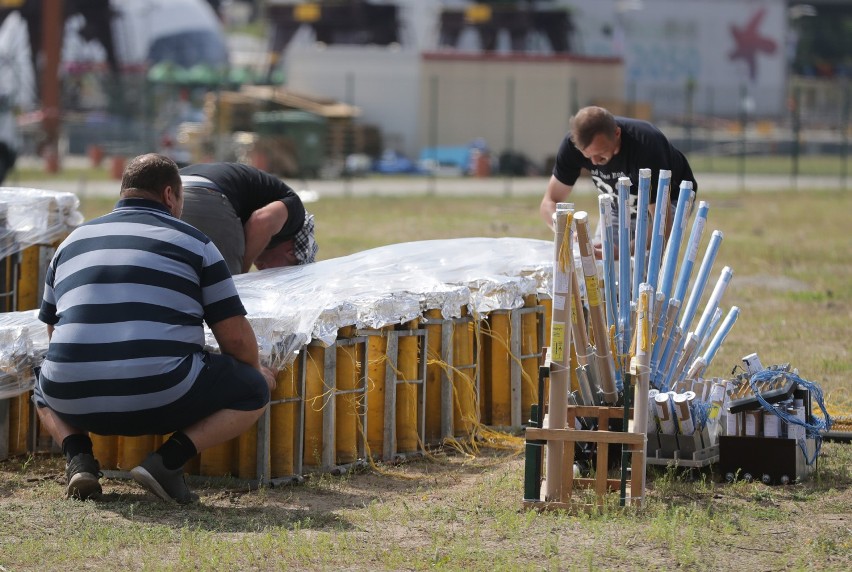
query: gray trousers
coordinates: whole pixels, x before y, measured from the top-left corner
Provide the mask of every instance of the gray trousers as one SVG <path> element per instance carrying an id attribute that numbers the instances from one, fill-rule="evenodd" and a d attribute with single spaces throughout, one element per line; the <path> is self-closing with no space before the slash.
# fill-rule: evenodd
<path id="1" fill-rule="evenodd" d="M 232 275 L 241 274 L 245 248 L 245 237 L 242 223 L 229 200 L 220 192 L 206 188 L 196 187 L 184 187 L 184 205 L 181 219 L 200 230 L 212 240 L 222 255 Z"/>

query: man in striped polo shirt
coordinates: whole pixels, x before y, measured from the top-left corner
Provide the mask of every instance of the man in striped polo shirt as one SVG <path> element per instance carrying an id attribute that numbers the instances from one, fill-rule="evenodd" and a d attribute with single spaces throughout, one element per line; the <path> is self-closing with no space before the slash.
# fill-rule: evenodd
<path id="1" fill-rule="evenodd" d="M 170 438 L 131 472 L 134 479 L 161 499 L 187 503 L 199 498 L 184 484 L 183 465 L 200 451 L 238 436 L 254 424 L 265 408 L 275 384 L 274 372 L 260 365 L 256 339 L 223 257 L 207 236 L 180 219 L 184 194 L 176 163 L 160 154 L 139 155 L 128 164 L 121 181 L 121 198 L 112 212 L 79 227 L 60 245 L 48 269 L 39 319 L 47 324 L 50 342 L 34 395 L 40 419 L 66 455 L 67 497 L 85 499 L 100 496 L 99 468 L 88 432 L 104 435 L 172 434 Z M 206 353 L 203 322 L 208 324 L 218 343 L 221 354 Z"/>

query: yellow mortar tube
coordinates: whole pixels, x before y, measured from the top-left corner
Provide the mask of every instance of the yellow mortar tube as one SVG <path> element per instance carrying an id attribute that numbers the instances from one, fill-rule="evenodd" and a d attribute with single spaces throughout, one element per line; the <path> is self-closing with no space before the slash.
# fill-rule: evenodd
<path id="1" fill-rule="evenodd" d="M 1 293 L 7 293 L 11 294 L 14 289 L 17 285 L 13 282 L 14 268 L 14 255 L 9 255 L 0 262 L 0 273 L 2 273 L 2 282 L 0 286 Z M 13 295 L 3 296 L 0 300 L 0 311 L 5 312 L 14 311 L 13 300 Z"/>
<path id="2" fill-rule="evenodd" d="M 27 453 L 28 449 L 27 445 L 28 427 L 31 404 L 31 391 L 14 397 L 9 399 L 9 442 L 8 446 L 10 455 L 21 455 Z"/>
<path id="3" fill-rule="evenodd" d="M 492 424 L 492 381 L 492 345 L 493 341 L 491 337 L 492 332 L 489 317 L 487 316 L 480 322 L 481 348 L 481 352 L 479 361 L 480 371 L 479 406 L 479 415 L 481 422 L 486 425 Z"/>
<path id="4" fill-rule="evenodd" d="M 348 464 L 353 462 L 358 458 L 359 410 L 359 395 L 354 392 L 335 396 L 335 429 L 336 463 L 341 464 Z M 359 387 L 359 381 L 360 361 L 357 356 L 360 345 L 341 345 L 336 348 L 336 390 L 341 391 L 353 390 Z M 339 330 L 338 339 L 352 338 L 355 334 L 355 328 L 350 326 Z"/>
<path id="5" fill-rule="evenodd" d="M 238 452 L 238 437 L 214 446 L 200 453 L 200 461 L 199 470 L 201 475 L 220 477 L 235 474 L 235 469 L 234 464 L 238 465 L 236 459 Z"/>
<path id="6" fill-rule="evenodd" d="M 454 374 L 453 401 L 454 407 L 453 422 L 454 436 L 469 436 L 477 419 L 474 369 L 458 369 L 474 364 L 473 348 L 474 340 L 474 327 L 472 322 L 455 323 L 453 334 L 453 352 Z M 462 311 L 462 317 L 470 315 L 466 306 Z"/>
<path id="7" fill-rule="evenodd" d="M 521 355 L 530 356 L 521 359 L 522 372 L 521 391 L 522 423 L 530 418 L 532 403 L 538 403 L 538 376 L 539 356 L 537 352 L 540 352 L 538 322 L 539 316 L 534 312 L 529 312 L 521 316 Z M 529 308 L 538 305 L 537 296 L 529 295 L 524 298 L 524 307 Z M 549 326 L 544 330 L 549 332 Z"/>
<path id="8" fill-rule="evenodd" d="M 118 468 L 118 454 L 119 440 L 118 436 L 108 436 L 93 434 L 89 434 L 93 444 L 93 453 L 95 457 L 99 462 L 101 469 L 113 470 Z"/>
<path id="9" fill-rule="evenodd" d="M 551 339 L 550 341 L 552 316 L 552 298 L 548 297 L 539 298 L 539 304 L 543 306 L 544 326 L 544 338 L 542 346 L 545 347 L 550 347 Z"/>
<path id="10" fill-rule="evenodd" d="M 429 322 L 424 326 L 427 331 L 428 348 L 426 354 L 427 364 L 426 369 L 425 406 L 425 435 L 424 440 L 426 444 L 436 444 L 441 442 L 441 400 L 442 376 L 447 365 L 442 360 L 442 323 L 443 317 L 440 309 L 432 309 L 425 312 Z"/>
<path id="11" fill-rule="evenodd" d="M 257 423 L 256 423 L 237 437 L 237 476 L 242 479 L 254 479 L 257 475 Z"/>
<path id="12" fill-rule="evenodd" d="M 296 412 L 298 401 L 273 404 L 270 408 L 270 461 L 271 478 L 277 478 L 293 475 L 295 471 L 295 459 L 294 440 Z M 298 358 L 277 373 L 277 388 L 272 393 L 272 401 L 293 398 L 298 395 Z"/>
<path id="13" fill-rule="evenodd" d="M 418 385 L 409 383 L 399 383 L 396 387 L 396 434 L 397 438 L 396 451 L 400 453 L 413 452 L 419 450 L 419 439 L 417 422 L 418 414 Z M 419 336 L 399 336 L 398 353 L 398 379 L 412 381 L 418 379 L 419 345 Z M 404 329 L 415 330 L 419 327 L 419 320 L 415 319 L 403 325 Z"/>
<path id="14" fill-rule="evenodd" d="M 306 369 L 305 400 L 304 438 L 304 450 L 303 461 L 306 466 L 320 466 L 322 462 L 323 436 L 323 409 L 328 398 L 325 394 L 324 379 L 324 361 L 325 349 L 319 346 L 309 345 L 305 348 L 307 352 Z"/>
<path id="15" fill-rule="evenodd" d="M 371 456 L 381 459 L 384 449 L 384 436 L 385 378 L 387 370 L 387 338 L 383 335 L 369 335 L 368 340 L 368 359 L 367 422 L 367 441 Z M 387 326 L 382 329 L 387 332 L 393 326 Z"/>
<path id="16" fill-rule="evenodd" d="M 511 395 L 509 339 L 510 335 L 510 313 L 501 311 L 490 312 L 488 322 L 490 326 L 490 335 L 484 336 L 484 347 L 490 349 L 488 362 L 490 373 L 490 379 L 484 381 L 483 386 L 490 387 L 490 419 L 492 425 L 501 426 L 511 426 Z"/>
<path id="17" fill-rule="evenodd" d="M 24 249 L 21 254 L 17 287 L 17 295 L 16 310 L 21 311 L 30 310 L 38 308 L 40 304 L 38 297 L 40 271 L 39 266 L 41 250 L 42 246 L 36 245 Z"/>
<path id="18" fill-rule="evenodd" d="M 201 475 L 200 462 L 200 454 L 197 454 L 192 458 L 184 465 L 184 469 L 185 473 L 193 475 Z"/>
<path id="19" fill-rule="evenodd" d="M 144 435 L 142 436 L 118 436 L 117 457 L 116 467 L 122 470 L 129 470 L 140 464 L 154 449 L 154 435 Z"/>

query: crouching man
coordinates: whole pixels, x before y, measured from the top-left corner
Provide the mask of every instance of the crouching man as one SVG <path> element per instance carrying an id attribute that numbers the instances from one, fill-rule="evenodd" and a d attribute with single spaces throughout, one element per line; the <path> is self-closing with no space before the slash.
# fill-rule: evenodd
<path id="1" fill-rule="evenodd" d="M 176 164 L 165 156 L 149 154 L 133 158 L 123 173 L 120 199 L 111 213 L 80 226 L 60 245 L 48 269 L 39 319 L 47 324 L 50 342 L 34 395 L 39 417 L 66 457 L 67 498 L 93 499 L 102 493 L 99 468 L 88 432 L 104 435 L 172 434 L 161 447 L 130 472 L 135 481 L 160 498 L 184 504 L 198 499 L 185 484 L 183 465 L 199 452 L 239 435 L 253 425 L 265 409 L 275 385 L 274 372 L 260 365 L 256 339 L 227 267 L 217 248 L 203 233 L 179 219 L 183 203 L 182 183 Z M 204 321 L 208 324 L 220 346 L 221 355 L 204 352 Z"/>

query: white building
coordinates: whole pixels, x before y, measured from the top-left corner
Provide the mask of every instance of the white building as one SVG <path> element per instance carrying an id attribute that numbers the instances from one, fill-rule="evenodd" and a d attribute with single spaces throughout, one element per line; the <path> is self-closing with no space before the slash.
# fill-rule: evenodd
<path id="1" fill-rule="evenodd" d="M 395 4 L 400 12 L 399 46 L 318 45 L 309 26 L 299 30 L 285 50 L 283 63 L 289 89 L 336 98 L 363 109 L 363 121 L 380 126 L 388 146 L 415 157 L 424 144 L 457 145 L 467 141 L 444 140 L 428 122 L 448 111 L 456 117 L 456 134 L 468 118 L 479 117 L 479 125 L 470 125 L 470 139 L 491 133 L 489 144 L 498 152 L 514 141 L 513 149 L 528 150 L 535 160 L 543 159 L 544 148 L 555 151 L 573 108 L 595 102 L 624 102 L 621 112 L 645 108 L 655 120 L 678 117 L 692 107 L 692 113 L 735 117 L 745 105 L 753 115 L 773 117 L 784 112 L 785 91 L 786 0 L 557 0 L 540 4 L 548 9 L 569 9 L 574 26 L 570 36 L 571 53 L 584 61 L 622 59 L 623 65 L 614 66 L 608 82 L 594 81 L 601 93 L 588 93 L 585 71 L 559 65 L 557 57 L 547 72 L 516 76 L 514 102 L 502 101 L 503 109 L 489 109 L 483 118 L 483 93 L 506 92 L 508 76 L 489 76 L 490 85 L 475 86 L 484 62 L 477 32 L 471 27 L 464 30 L 454 48 L 439 45 L 441 10 L 466 8 L 473 3 L 459 0 L 399 0 L 384 2 L 373 0 L 373 4 Z M 434 79 L 424 75 L 424 53 L 445 56 L 451 52 L 469 57 L 468 72 L 456 65 L 452 76 L 457 84 L 466 84 L 470 97 L 465 104 L 455 97 L 453 106 L 468 106 L 470 113 L 459 113 L 457 108 L 435 111 Z M 541 56 L 555 56 L 544 38 L 531 33 L 528 44 L 539 66 Z M 550 127 L 530 138 L 540 143 L 521 146 L 517 133 L 529 123 Z M 507 32 L 499 32 L 496 52 L 488 57 L 509 56 Z M 505 119 L 523 109 L 538 110 L 544 120 Z M 565 99 L 561 108 L 554 107 L 553 92 Z M 576 101 L 569 101 L 574 88 Z"/>

